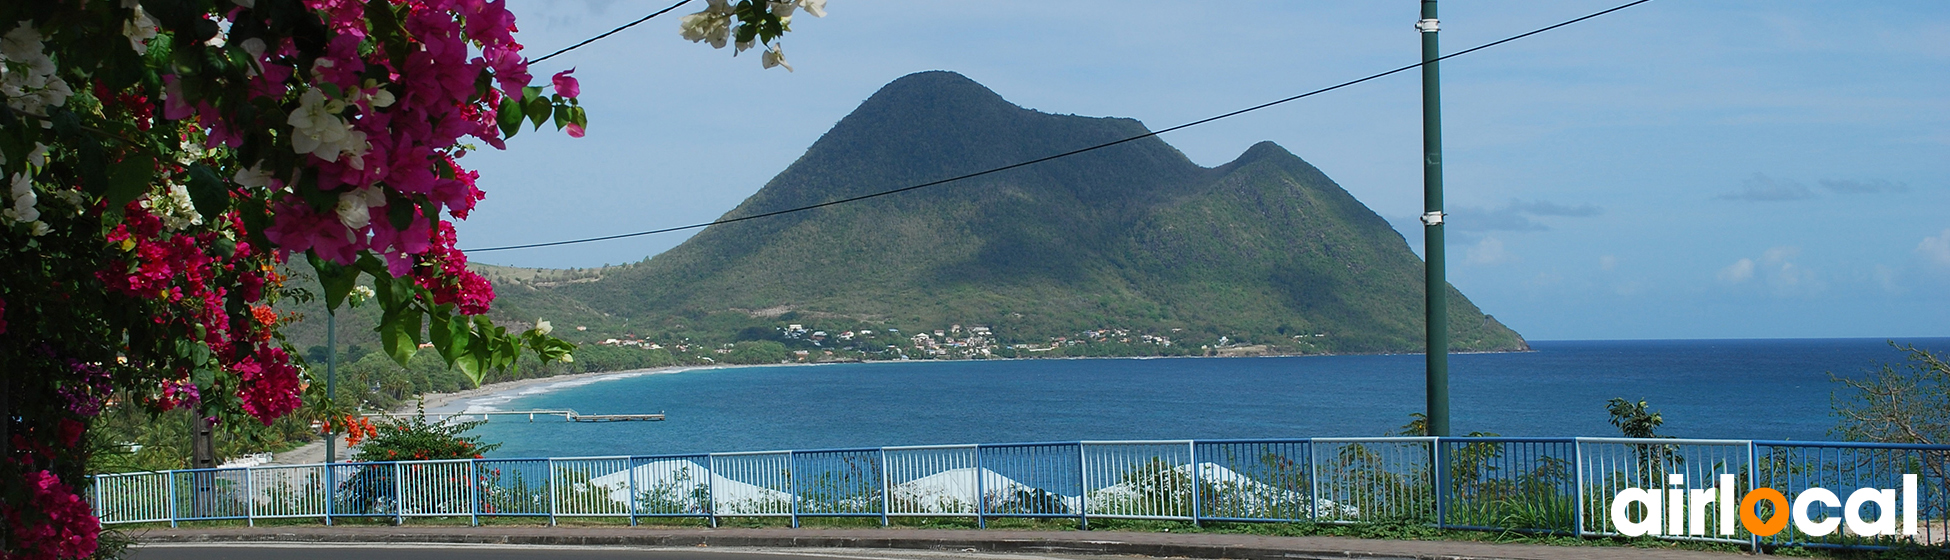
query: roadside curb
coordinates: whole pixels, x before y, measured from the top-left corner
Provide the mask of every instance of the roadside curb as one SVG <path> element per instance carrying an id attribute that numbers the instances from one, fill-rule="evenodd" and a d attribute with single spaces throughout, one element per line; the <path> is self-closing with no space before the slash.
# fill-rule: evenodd
<path id="1" fill-rule="evenodd" d="M 168 543 L 455 544 L 577 546 L 877 549 L 896 549 L 1001 553 L 1077 554 L 1237 560 L 1303 560 L 1359 558 L 1377 560 L 1534 560 L 1550 558 L 1732 558 L 1734 554 L 1655 549 L 1560 547 L 1441 541 L 1385 541 L 1327 537 L 1312 538 L 1124 533 L 1066 534 L 986 532 L 990 536 L 942 535 L 886 535 L 884 531 L 863 535 L 828 534 L 808 535 L 734 533 L 713 535 L 714 531 L 538 531 L 407 531 L 367 528 L 356 530 L 259 529 L 245 530 L 155 530 L 136 535 L 137 543 Z"/>

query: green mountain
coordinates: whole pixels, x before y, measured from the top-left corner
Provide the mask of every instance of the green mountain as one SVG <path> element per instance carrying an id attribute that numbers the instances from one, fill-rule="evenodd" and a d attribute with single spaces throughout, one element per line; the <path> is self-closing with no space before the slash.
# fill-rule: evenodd
<path id="1" fill-rule="evenodd" d="M 1412 352 L 1422 348 L 1422 264 L 1392 227 L 1309 163 L 1271 143 L 1258 143 L 1232 163 L 1204 169 L 1155 137 L 1092 152 L 916 191 L 796 213 L 710 227 L 663 254 L 632 265 L 556 275 L 488 267 L 498 289 L 497 315 L 517 321 L 548 317 L 562 336 L 587 342 L 619 337 L 714 345 L 741 340 L 778 340 L 801 347 L 916 354 L 908 335 L 939 330 L 965 344 L 934 355 L 951 356 L 979 345 L 1006 355 L 1078 355 L 1094 343 L 1098 354 Z M 1037 158 L 1147 132 L 1138 120 L 1047 114 L 1019 107 L 958 73 L 926 72 L 902 77 L 876 92 L 759 191 L 723 217 L 736 218 L 888 190 Z M 1523 339 L 1450 288 L 1453 346 L 1459 352 L 1527 349 Z M 878 330 L 875 341 L 838 338 L 841 331 Z M 819 345 L 804 345 L 813 330 L 832 331 Z M 979 341 L 952 326 L 986 327 Z M 803 324 L 803 334 L 782 330 L 788 324 Z"/>

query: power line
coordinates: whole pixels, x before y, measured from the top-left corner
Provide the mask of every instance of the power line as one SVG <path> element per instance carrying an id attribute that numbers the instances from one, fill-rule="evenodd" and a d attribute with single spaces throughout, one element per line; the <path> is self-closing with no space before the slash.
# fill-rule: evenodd
<path id="1" fill-rule="evenodd" d="M 617 28 L 539 58 L 528 61 L 530 65 L 538 63 L 597 41 L 671 11 L 690 2 L 692 0 L 681 0 L 675 4 Z"/>
<path id="2" fill-rule="evenodd" d="M 463 250 L 468 253 L 546 247 L 602 241 L 667 233 L 794 213 L 901 193 L 1001 172 L 1110 147 L 1264 109 L 1418 68 L 1427 63 L 1441 61 L 1497 46 L 1623 10 L 1653 0 L 1637 0 L 1628 3 L 1549 26 L 1474 47 L 1428 61 L 1408 65 L 1270 102 L 1114 141 L 972 173 L 895 189 L 799 207 L 703 223 L 621 234 L 560 241 Z"/>

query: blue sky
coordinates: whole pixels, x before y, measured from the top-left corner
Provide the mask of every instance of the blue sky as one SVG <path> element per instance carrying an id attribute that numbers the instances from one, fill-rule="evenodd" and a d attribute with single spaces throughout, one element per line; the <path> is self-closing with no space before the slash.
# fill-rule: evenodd
<path id="1" fill-rule="evenodd" d="M 1450 280 L 1482 308 L 1531 339 L 1886 337 L 1950 336 L 1950 119 L 1950 2 L 1720 1 L 1657 0 L 1613 15 L 1443 63 Z M 1415 2 L 992 1 L 943 3 L 831 0 L 824 20 L 800 15 L 783 45 L 796 72 L 761 70 L 756 53 L 739 56 L 680 39 L 675 12 L 535 67 L 538 78 L 574 66 L 592 119 L 587 138 L 572 139 L 553 131 L 518 135 L 507 150 L 468 156 L 489 196 L 461 230 L 463 247 L 482 247 L 611 234 L 710 221 L 746 198 L 881 85 L 908 73 L 935 69 L 961 72 L 1020 105 L 1048 112 L 1137 118 L 1156 130 L 1414 62 L 1419 52 Z M 1225 163 L 1261 139 L 1274 141 L 1319 167 L 1391 223 L 1420 251 L 1419 81 L 1411 72 L 1164 137 L 1202 166 Z M 1448 53 L 1610 7 L 1623 0 L 1452 0 L 1442 5 L 1442 41 Z M 531 53 L 538 56 L 665 7 L 672 0 L 509 0 Z M 520 266 L 583 267 L 638 261 L 684 241 L 680 233 L 573 246 L 473 254 L 473 261 Z"/>

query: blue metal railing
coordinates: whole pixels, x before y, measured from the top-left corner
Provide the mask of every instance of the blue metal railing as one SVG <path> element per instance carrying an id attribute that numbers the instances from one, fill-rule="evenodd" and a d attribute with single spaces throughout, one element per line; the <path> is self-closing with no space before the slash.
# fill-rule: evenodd
<path id="1" fill-rule="evenodd" d="M 547 517 L 551 523 L 563 517 L 696 517 L 715 525 L 720 517 L 776 516 L 797 524 L 803 517 L 940 517 L 1005 518 L 1073 518 L 1086 528 L 1091 518 L 1165 519 L 1194 522 L 1415 523 L 1445 528 L 1531 532 L 1593 537 L 1616 536 L 1612 498 L 1626 487 L 1700 493 L 1729 482 L 1742 494 L 1766 486 L 1792 497 L 1817 486 L 1845 497 L 1860 488 L 1901 489 L 1906 475 L 1916 475 L 1914 515 L 1860 505 L 1859 518 L 1915 519 L 1915 535 L 1863 537 L 1844 530 L 1816 537 L 1790 527 L 1767 538 L 1750 534 L 1736 521 L 1734 534 L 1721 534 L 1718 507 L 1701 507 L 1662 538 L 1730 542 L 1757 548 L 1788 546 L 1868 548 L 1945 546 L 1950 537 L 1950 446 L 1825 442 L 1607 438 L 1397 437 L 1239 440 L 1102 441 L 926 446 L 613 457 L 472 459 L 188 470 L 95 475 L 91 502 L 103 524 L 294 518 L 389 518 L 399 524 L 411 518 Z M 1810 519 L 1844 518 L 1843 508 L 1814 508 Z M 1762 503 L 1763 517 L 1784 513 Z"/>

